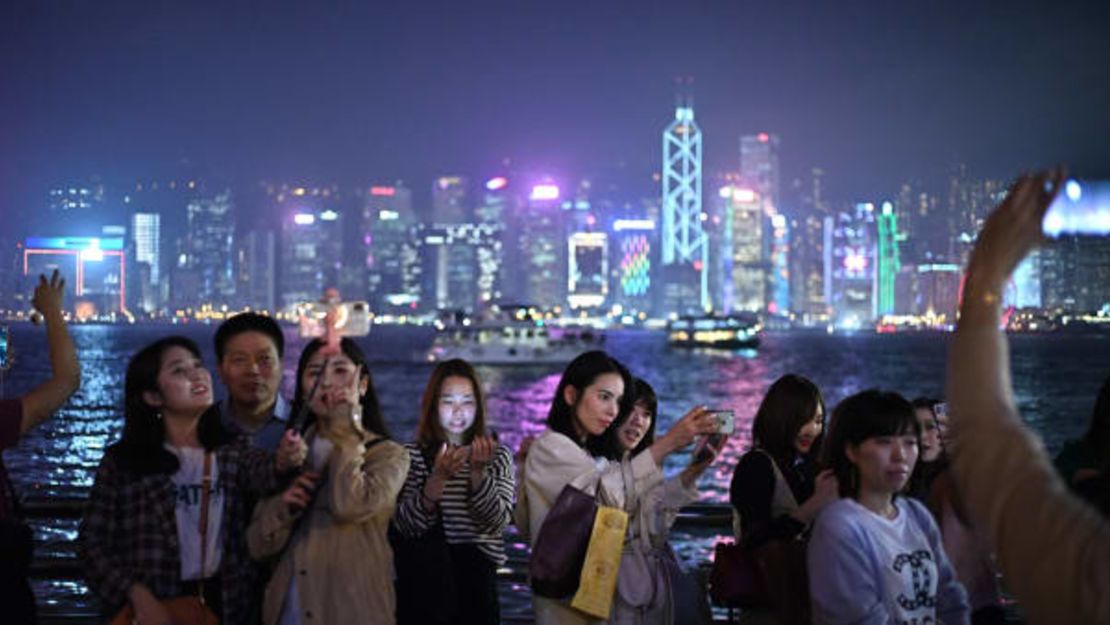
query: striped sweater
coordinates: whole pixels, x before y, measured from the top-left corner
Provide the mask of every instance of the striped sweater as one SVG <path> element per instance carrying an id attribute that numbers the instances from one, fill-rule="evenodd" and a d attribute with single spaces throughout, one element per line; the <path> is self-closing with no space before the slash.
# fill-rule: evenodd
<path id="1" fill-rule="evenodd" d="M 507 560 L 503 543 L 503 533 L 510 521 L 514 505 L 515 480 L 512 454 L 506 446 L 498 445 L 493 457 L 487 465 L 485 476 L 472 493 L 470 486 L 470 465 L 468 460 L 447 482 L 436 510 L 430 513 L 424 507 L 421 495 L 431 470 L 416 442 L 405 444 L 411 458 L 410 469 L 398 501 L 398 505 L 392 522 L 397 531 L 408 538 L 418 538 L 430 529 L 438 519 L 442 517 L 444 533 L 449 544 L 475 544 L 490 561 L 499 566 Z"/>

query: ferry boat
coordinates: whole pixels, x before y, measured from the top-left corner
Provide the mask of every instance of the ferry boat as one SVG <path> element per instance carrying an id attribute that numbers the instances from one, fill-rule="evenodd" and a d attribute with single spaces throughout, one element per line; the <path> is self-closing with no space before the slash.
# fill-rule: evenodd
<path id="1" fill-rule="evenodd" d="M 720 316 L 714 315 L 680 317 L 668 323 L 668 342 L 674 347 L 705 347 L 726 349 L 755 348 L 759 346 L 761 340 L 762 326 L 754 315 L 746 314 Z"/>
<path id="2" fill-rule="evenodd" d="M 455 358 L 465 359 L 473 364 L 565 364 L 584 351 L 602 348 L 606 336 L 595 328 L 578 326 L 552 326 L 540 320 L 510 319 L 477 321 L 469 319 L 449 324 L 437 322 L 437 334 L 426 356 L 429 362 L 439 362 Z"/>

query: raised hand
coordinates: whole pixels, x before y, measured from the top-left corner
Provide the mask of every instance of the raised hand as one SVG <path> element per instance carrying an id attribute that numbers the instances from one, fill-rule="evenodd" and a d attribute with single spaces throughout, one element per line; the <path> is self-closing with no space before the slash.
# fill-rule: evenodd
<path id="1" fill-rule="evenodd" d="M 492 459 L 496 451 L 497 445 L 496 441 L 491 437 L 484 437 L 478 436 L 471 441 L 469 458 L 470 462 L 471 484 L 475 488 L 484 476 L 487 465 Z"/>
<path id="2" fill-rule="evenodd" d="M 279 444 L 276 454 L 276 465 L 279 473 L 283 473 L 303 465 L 307 457 L 308 449 L 307 445 L 299 434 L 294 429 L 289 429 L 285 433 Z"/>
<path id="3" fill-rule="evenodd" d="M 65 279 L 60 276 L 59 272 L 56 268 L 48 281 L 45 275 L 40 275 L 38 284 L 35 288 L 32 300 L 33 307 L 45 316 L 56 313 L 60 315 L 63 307 Z"/>

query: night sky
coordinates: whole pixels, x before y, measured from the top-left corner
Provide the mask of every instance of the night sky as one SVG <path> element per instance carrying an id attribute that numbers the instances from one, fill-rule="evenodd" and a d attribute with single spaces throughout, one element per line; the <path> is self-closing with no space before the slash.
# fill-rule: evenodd
<path id="1" fill-rule="evenodd" d="M 965 161 L 974 175 L 1008 177 L 1019 169 L 1063 162 L 1088 175 L 1110 176 L 1110 3 L 936 2 L 645 2 L 567 1 L 346 3 L 253 1 L 7 1 L 0 10 L 0 211 L 4 215 L 42 209 L 48 186 L 98 175 L 111 182 L 177 175 L 184 168 L 243 186 L 262 178 L 347 185 L 402 179 L 423 194 L 439 174 L 494 175 L 506 158 L 517 168 L 563 175 L 616 170 L 633 190 L 651 189 L 651 174 L 660 169 L 660 132 L 673 116 L 675 76 L 693 76 L 697 118 L 705 137 L 707 173 L 737 169 L 739 134 L 767 131 L 781 135 L 784 180 L 816 164 L 826 168 L 828 192 L 843 199 L 876 197 L 908 178 L 940 179 L 952 164 Z"/>

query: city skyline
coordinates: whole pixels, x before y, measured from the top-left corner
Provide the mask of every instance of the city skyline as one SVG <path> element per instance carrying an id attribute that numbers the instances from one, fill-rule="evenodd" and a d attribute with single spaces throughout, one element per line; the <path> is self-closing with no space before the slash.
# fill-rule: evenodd
<path id="1" fill-rule="evenodd" d="M 783 138 L 783 185 L 817 165 L 827 171 L 827 196 L 847 198 L 893 194 L 904 180 L 942 181 L 950 167 L 960 162 L 986 177 L 1007 178 L 1024 168 L 1064 161 L 1087 175 L 1105 176 L 1110 158 L 1110 120 L 1100 113 L 1110 101 L 1110 45 L 1101 33 L 1110 9 L 1097 3 L 1067 3 L 1050 7 L 1019 3 L 993 8 L 943 2 L 919 8 L 863 3 L 849 7 L 763 7 L 740 3 L 560 5 L 503 4 L 311 7 L 279 2 L 259 8 L 211 3 L 118 3 L 12 3 L 0 23 L 0 56 L 6 87 L 0 94 L 4 163 L 0 168 L 0 207 L 19 215 L 39 210 L 42 189 L 95 174 L 110 182 L 192 176 L 242 186 L 263 178 L 345 185 L 405 179 L 423 209 L 426 181 L 455 172 L 478 178 L 511 168 L 565 175 L 610 170 L 626 187 L 652 189 L 658 164 L 657 129 L 671 116 L 676 77 L 689 77 L 705 142 L 706 173 L 736 170 L 739 136 L 767 131 Z"/>

